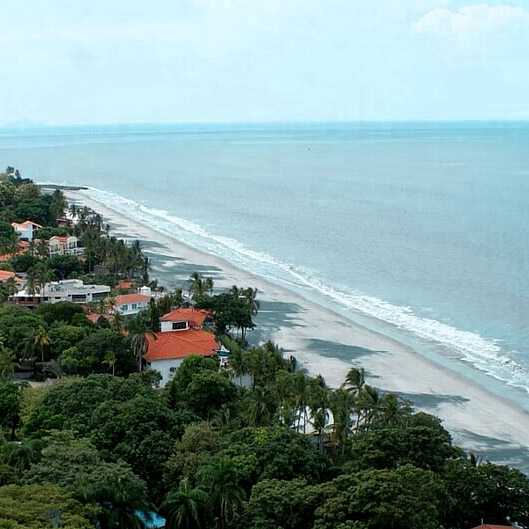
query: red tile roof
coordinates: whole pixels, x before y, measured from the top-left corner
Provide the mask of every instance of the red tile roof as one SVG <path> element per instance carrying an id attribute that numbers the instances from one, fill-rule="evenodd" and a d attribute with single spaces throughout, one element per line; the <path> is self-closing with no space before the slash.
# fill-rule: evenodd
<path id="1" fill-rule="evenodd" d="M 472 529 L 512 529 L 512 526 L 497 525 L 483 524 L 485 525 L 481 525 L 474 528 Z"/>
<path id="2" fill-rule="evenodd" d="M 14 272 L 10 271 L 0 270 L 0 281 L 4 281 L 10 278 L 16 279 L 16 275 Z"/>
<path id="3" fill-rule="evenodd" d="M 132 281 L 122 281 L 116 285 L 116 288 L 131 288 L 134 286 L 134 282 Z"/>
<path id="4" fill-rule="evenodd" d="M 126 304 L 146 302 L 150 301 L 151 297 L 139 294 L 126 294 L 124 295 L 116 296 L 114 306 L 118 306 Z"/>
<path id="5" fill-rule="evenodd" d="M 200 327 L 203 323 L 206 318 L 211 315 L 211 312 L 207 310 L 198 310 L 191 308 L 181 308 L 164 315 L 162 318 L 162 321 L 189 321 L 192 327 Z"/>
<path id="6" fill-rule="evenodd" d="M 214 335 L 206 331 L 193 329 L 183 331 L 157 332 L 155 340 L 152 336 L 147 335 L 149 346 L 148 351 L 144 358 L 147 361 L 184 358 L 191 355 L 213 356 L 220 347 L 216 341 Z"/>
<path id="7" fill-rule="evenodd" d="M 41 228 L 42 226 L 32 221 L 27 220 L 21 223 L 18 223 L 14 222 L 10 224 L 13 226 L 18 226 L 26 228 L 27 227 L 30 225 L 33 225 L 34 227 Z"/>

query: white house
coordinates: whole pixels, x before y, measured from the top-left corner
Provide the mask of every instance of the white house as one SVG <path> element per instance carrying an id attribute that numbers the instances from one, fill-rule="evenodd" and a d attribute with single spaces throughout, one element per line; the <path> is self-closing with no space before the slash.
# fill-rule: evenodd
<path id="1" fill-rule="evenodd" d="M 14 229 L 17 235 L 18 239 L 24 239 L 28 241 L 32 241 L 37 230 L 42 227 L 42 226 L 34 222 L 28 220 L 21 223 L 12 222 L 11 225 Z"/>
<path id="2" fill-rule="evenodd" d="M 47 283 L 43 286 L 38 294 L 29 294 L 26 290 L 22 290 L 9 298 L 9 301 L 14 304 L 34 307 L 41 303 L 57 303 L 63 301 L 67 301 L 82 304 L 98 301 L 106 298 L 110 293 L 110 287 L 105 285 L 84 285 L 83 280 L 73 279 L 69 279 L 55 282 Z"/>
<path id="3" fill-rule="evenodd" d="M 48 244 L 50 256 L 57 255 L 79 255 L 83 253 L 84 249 L 78 246 L 78 238 L 74 236 L 53 236 L 49 239 Z"/>
<path id="4" fill-rule="evenodd" d="M 159 371 L 162 377 L 160 384 L 164 387 L 171 381 L 176 371 L 185 358 L 192 355 L 198 355 L 206 357 L 214 357 L 220 349 L 220 344 L 215 340 L 215 336 L 211 333 L 200 328 L 205 320 L 211 314 L 207 311 L 198 311 L 191 309 L 179 309 L 163 316 L 161 322 L 161 332 L 156 333 L 156 339 L 148 335 L 149 348 L 144 358 L 149 368 Z"/>
<path id="5" fill-rule="evenodd" d="M 114 305 L 111 310 L 112 313 L 117 312 L 124 316 L 128 316 L 136 314 L 142 310 L 147 309 L 151 296 L 140 294 L 126 294 L 124 295 L 116 296 Z"/>

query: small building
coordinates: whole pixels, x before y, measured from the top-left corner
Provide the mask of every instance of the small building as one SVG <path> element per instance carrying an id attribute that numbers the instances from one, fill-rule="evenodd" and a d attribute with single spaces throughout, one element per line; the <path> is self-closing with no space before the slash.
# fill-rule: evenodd
<path id="1" fill-rule="evenodd" d="M 14 229 L 16 234 L 19 239 L 23 239 L 28 241 L 32 241 L 34 237 L 36 231 L 42 227 L 42 226 L 36 223 L 29 220 L 19 223 L 14 222 L 10 224 Z"/>
<path id="2" fill-rule="evenodd" d="M 112 313 L 119 313 L 124 316 L 128 316 L 133 315 L 147 308 L 151 297 L 143 294 L 127 294 L 116 296 L 115 301 L 111 310 Z"/>
<path id="3" fill-rule="evenodd" d="M 55 282 L 47 283 L 41 288 L 40 293 L 30 294 L 26 290 L 22 290 L 9 298 L 10 302 L 17 305 L 22 305 L 31 308 L 35 307 L 41 303 L 57 303 L 63 301 L 67 301 L 75 303 L 82 304 L 98 301 L 104 299 L 110 295 L 110 287 L 106 285 L 84 285 L 83 280 L 73 279 L 69 279 Z"/>
<path id="4" fill-rule="evenodd" d="M 78 238 L 74 236 L 54 236 L 49 239 L 48 244 L 50 256 L 57 255 L 79 255 L 83 253 L 84 249 L 78 245 Z"/>

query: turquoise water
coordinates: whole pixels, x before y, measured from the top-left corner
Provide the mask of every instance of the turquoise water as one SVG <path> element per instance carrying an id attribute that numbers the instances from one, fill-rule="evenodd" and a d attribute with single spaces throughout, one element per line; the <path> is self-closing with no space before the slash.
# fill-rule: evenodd
<path id="1" fill-rule="evenodd" d="M 0 164 L 18 166 L 24 174 L 42 182 L 89 185 L 95 198 L 192 245 L 225 258 L 242 267 L 287 286 L 309 298 L 404 341 L 443 364 L 477 376 L 485 385 L 490 378 L 499 393 L 512 391 L 517 401 L 525 399 L 529 386 L 529 123 L 395 124 L 354 124 L 218 126 L 135 126 L 47 128 L 28 130 L 0 130 Z"/>

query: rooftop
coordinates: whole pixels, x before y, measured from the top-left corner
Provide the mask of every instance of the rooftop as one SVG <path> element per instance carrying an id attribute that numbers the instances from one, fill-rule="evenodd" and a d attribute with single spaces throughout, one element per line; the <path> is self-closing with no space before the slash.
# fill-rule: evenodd
<path id="1" fill-rule="evenodd" d="M 149 302 L 151 298 L 147 296 L 141 294 L 137 294 L 128 294 L 116 296 L 114 306 L 118 306 L 128 304 L 134 303 Z"/>
<path id="2" fill-rule="evenodd" d="M 31 225 L 38 228 L 41 228 L 42 226 L 32 221 L 28 220 L 25 221 L 21 223 L 12 222 L 11 225 L 14 227 L 28 228 Z"/>
<path id="3" fill-rule="evenodd" d="M 149 344 L 148 353 L 143 357 L 147 361 L 183 358 L 190 355 L 213 356 L 219 348 L 219 344 L 216 341 L 214 335 L 206 331 L 193 329 L 184 331 L 172 332 L 160 332 L 156 333 L 156 339 L 149 335 L 147 337 Z"/>
<path id="4" fill-rule="evenodd" d="M 189 321 L 192 327 L 200 327 L 203 323 L 206 318 L 211 315 L 211 312 L 207 310 L 198 310 L 191 308 L 181 308 L 166 314 L 162 317 L 162 321 Z"/>
<path id="5" fill-rule="evenodd" d="M 10 271 L 0 270 L 0 281 L 5 281 L 11 278 L 14 279 L 16 279 L 16 275 L 14 272 Z"/>

